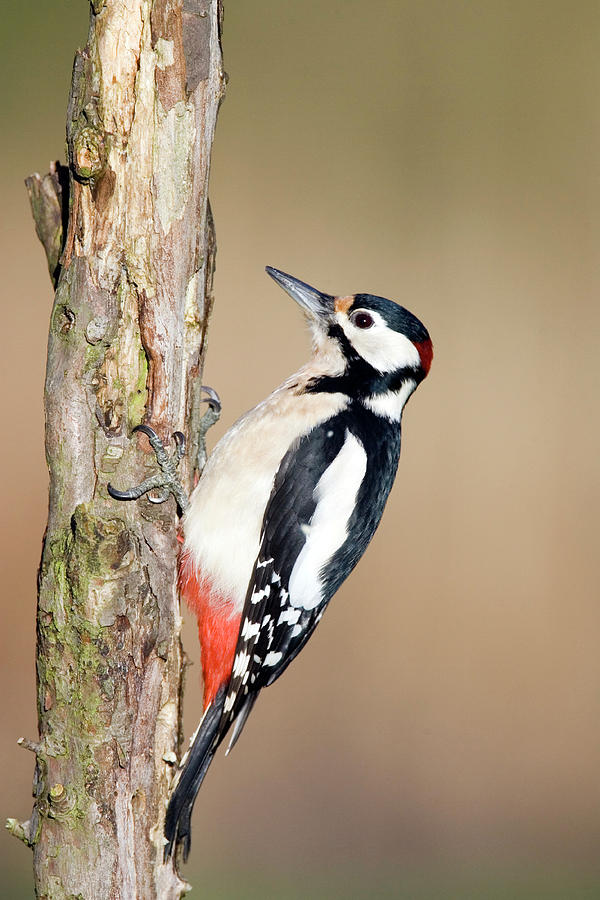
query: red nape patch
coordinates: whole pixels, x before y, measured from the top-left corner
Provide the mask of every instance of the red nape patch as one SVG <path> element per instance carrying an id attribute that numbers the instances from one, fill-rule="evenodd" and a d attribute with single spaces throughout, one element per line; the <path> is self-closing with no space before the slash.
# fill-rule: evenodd
<path id="1" fill-rule="evenodd" d="M 433 356 L 433 346 L 430 339 L 427 339 L 422 342 L 415 342 L 414 344 L 418 351 L 421 359 L 421 364 L 426 376 L 429 372 Z"/>
<path id="2" fill-rule="evenodd" d="M 188 554 L 184 553 L 180 559 L 179 582 L 180 590 L 190 608 L 196 615 L 198 620 L 204 688 L 204 709 L 212 702 L 222 684 L 230 679 L 238 635 L 241 615 L 230 615 L 230 605 L 227 598 L 214 591 L 207 579 L 199 579 L 192 564 Z"/>

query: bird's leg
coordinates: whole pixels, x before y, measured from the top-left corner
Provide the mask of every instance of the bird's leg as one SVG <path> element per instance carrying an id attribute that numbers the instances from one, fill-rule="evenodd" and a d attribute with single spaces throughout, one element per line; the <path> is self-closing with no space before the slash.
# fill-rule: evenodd
<path id="1" fill-rule="evenodd" d="M 173 434 L 176 445 L 174 453 L 169 455 L 158 435 L 151 427 L 141 424 L 132 430 L 142 432 L 147 435 L 160 469 L 155 475 L 149 477 L 140 484 L 125 491 L 116 490 L 109 482 L 107 489 L 111 497 L 118 500 L 135 500 L 154 490 L 160 491 L 157 495 L 147 498 L 154 503 L 164 503 L 171 493 L 175 498 L 181 514 L 185 513 L 189 500 L 177 473 L 177 467 L 185 452 L 185 437 L 179 430 Z M 205 437 L 208 430 L 220 417 L 221 404 L 217 393 L 211 388 L 202 386 L 207 395 L 208 408 L 201 420 L 199 440 L 199 462 L 202 468 L 206 461 Z"/>

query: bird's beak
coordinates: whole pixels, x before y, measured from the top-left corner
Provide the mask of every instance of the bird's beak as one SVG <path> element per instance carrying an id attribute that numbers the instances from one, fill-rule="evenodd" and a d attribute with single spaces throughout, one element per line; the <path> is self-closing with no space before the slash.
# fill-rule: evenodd
<path id="1" fill-rule="evenodd" d="M 321 292 L 302 281 L 273 267 L 267 266 L 266 271 L 298 304 L 306 313 L 319 320 L 329 319 L 334 311 L 334 297 Z"/>

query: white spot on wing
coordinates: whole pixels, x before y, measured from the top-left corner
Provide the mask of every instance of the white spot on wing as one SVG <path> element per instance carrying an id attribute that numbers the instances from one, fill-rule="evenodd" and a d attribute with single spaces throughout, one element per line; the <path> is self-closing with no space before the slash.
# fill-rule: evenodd
<path id="1" fill-rule="evenodd" d="M 253 623 L 246 617 L 241 633 L 241 638 L 246 641 L 247 641 L 258 635 L 260 628 L 260 623 Z"/>
<path id="2" fill-rule="evenodd" d="M 251 597 L 251 603 L 256 604 L 260 602 L 264 599 L 269 597 L 271 588 L 268 584 L 266 587 L 260 590 L 253 593 Z"/>
<path id="3" fill-rule="evenodd" d="M 239 652 L 236 656 L 232 672 L 232 676 L 235 677 L 242 675 L 246 670 L 248 666 L 250 659 L 250 654 L 243 652 Z"/>
<path id="4" fill-rule="evenodd" d="M 273 639 L 274 629 L 274 622 L 270 621 L 267 625 L 268 636 L 267 639 L 267 647 L 270 648 Z"/>
<path id="5" fill-rule="evenodd" d="M 281 659 L 283 655 L 282 652 L 269 652 L 266 656 L 264 662 L 264 666 L 272 667 L 276 665 Z"/>
<path id="6" fill-rule="evenodd" d="M 293 607 L 289 607 L 281 612 L 277 624 L 278 626 L 284 623 L 287 623 L 291 625 L 295 625 L 298 621 L 301 614 L 301 610 Z"/>
<path id="7" fill-rule="evenodd" d="M 346 539 L 348 522 L 353 511 L 357 494 L 365 474 L 367 463 L 366 453 L 361 442 L 347 429 L 345 441 L 339 453 L 320 478 L 314 493 L 317 504 L 310 523 L 310 531 L 305 544 L 294 564 L 290 577 L 289 586 L 290 602 L 292 606 L 307 609 L 314 609 L 322 600 L 320 572 Z"/>

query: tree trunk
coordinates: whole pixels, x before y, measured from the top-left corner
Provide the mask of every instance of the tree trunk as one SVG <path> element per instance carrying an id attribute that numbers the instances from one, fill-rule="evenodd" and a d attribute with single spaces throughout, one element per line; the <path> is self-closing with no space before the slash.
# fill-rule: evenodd
<path id="1" fill-rule="evenodd" d="M 156 464 L 144 436 L 131 437 L 131 429 L 142 421 L 152 425 L 166 442 L 177 428 L 187 433 L 189 450 L 181 465 L 184 483 L 190 489 L 197 466 L 201 369 L 211 298 L 215 246 L 207 194 L 211 148 L 218 107 L 224 88 L 220 46 L 221 0 L 93 0 L 88 45 L 76 55 L 67 121 L 68 170 L 55 166 L 49 176 L 27 179 L 37 231 L 45 247 L 56 291 L 50 326 L 45 394 L 47 459 L 50 473 L 49 517 L 39 576 L 37 668 L 39 731 L 32 820 L 11 828 L 33 846 L 37 896 L 46 900 L 106 898 L 179 898 L 186 888 L 171 864 L 163 865 L 163 820 L 178 747 L 183 662 L 177 592 L 177 516 L 173 498 L 163 505 L 115 502 L 107 493 L 107 481 L 124 488 L 142 480 Z"/>

